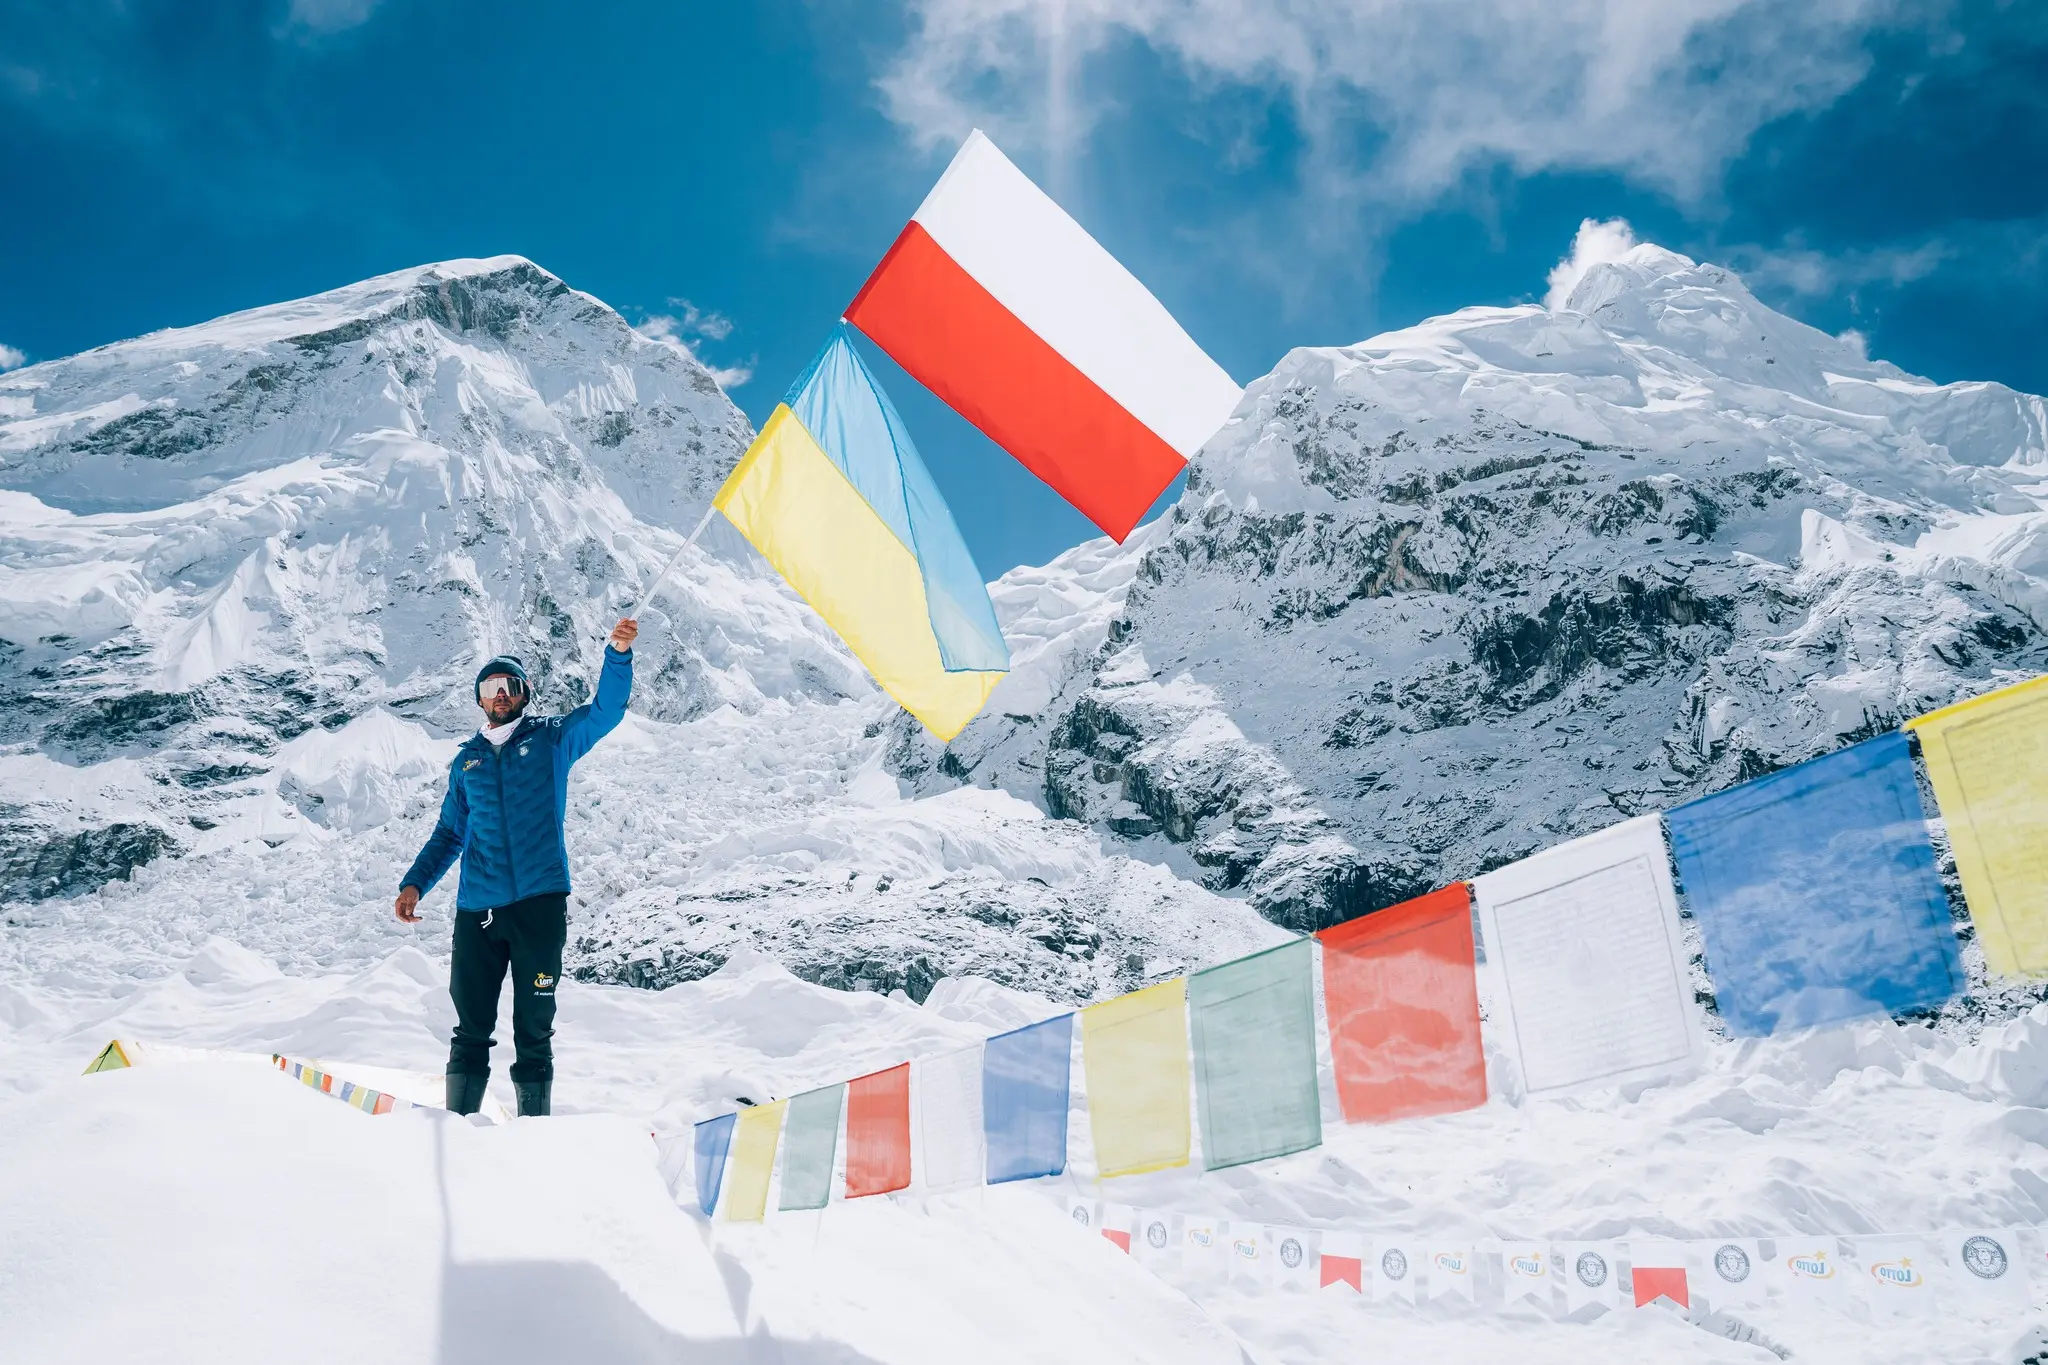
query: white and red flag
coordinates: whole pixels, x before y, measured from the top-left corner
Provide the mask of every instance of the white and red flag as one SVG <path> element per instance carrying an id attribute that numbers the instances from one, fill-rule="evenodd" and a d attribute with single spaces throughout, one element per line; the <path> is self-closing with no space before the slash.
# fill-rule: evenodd
<path id="1" fill-rule="evenodd" d="M 903 368 L 1119 541 L 1236 407 L 1242 390 L 1187 334 L 1152 294 L 980 132 L 973 132 L 846 311 L 845 317 Z"/>

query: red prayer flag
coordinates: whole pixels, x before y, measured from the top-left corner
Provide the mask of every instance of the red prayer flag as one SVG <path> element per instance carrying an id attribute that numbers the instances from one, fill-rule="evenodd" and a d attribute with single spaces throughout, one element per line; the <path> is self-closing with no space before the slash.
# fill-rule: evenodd
<path id="1" fill-rule="evenodd" d="M 1326 1253 L 1320 1256 L 1320 1288 L 1340 1283 L 1349 1285 L 1354 1291 L 1362 1293 L 1362 1258 L 1335 1256 Z"/>
<path id="2" fill-rule="evenodd" d="M 1483 1105 L 1487 1095 L 1478 1003 L 1469 886 L 1458 884 L 1322 931 L 1325 1000 L 1338 1093 L 1344 1114 L 1349 1122 L 1375 1122 L 1453 1112 Z"/>
<path id="3" fill-rule="evenodd" d="M 1132 1234 L 1127 1230 L 1121 1230 L 1104 1228 L 1101 1236 L 1110 1241 L 1122 1251 L 1129 1255 L 1131 1249 Z"/>
<path id="4" fill-rule="evenodd" d="M 845 1187 L 848 1199 L 906 1189 L 911 1182 L 910 1066 L 906 1063 L 850 1081 L 847 1086 Z"/>

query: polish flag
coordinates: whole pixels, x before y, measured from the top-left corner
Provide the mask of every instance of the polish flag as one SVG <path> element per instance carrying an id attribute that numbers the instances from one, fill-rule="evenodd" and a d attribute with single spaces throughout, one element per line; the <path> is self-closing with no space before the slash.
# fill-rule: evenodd
<path id="1" fill-rule="evenodd" d="M 970 136 L 845 313 L 846 318 L 908 372 L 1120 542 L 1152 503 L 1234 410 L 1242 391 L 1132 275 L 977 130 Z"/>

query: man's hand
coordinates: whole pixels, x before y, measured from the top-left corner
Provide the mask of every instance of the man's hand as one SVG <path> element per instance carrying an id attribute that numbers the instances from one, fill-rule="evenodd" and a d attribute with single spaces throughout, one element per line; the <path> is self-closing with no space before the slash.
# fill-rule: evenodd
<path id="1" fill-rule="evenodd" d="M 394 908 L 397 919 L 407 924 L 416 924 L 422 919 L 416 910 L 421 894 L 418 888 L 408 885 L 401 888 L 395 902 Z"/>
<path id="2" fill-rule="evenodd" d="M 621 618 L 610 635 L 609 642 L 611 647 L 622 653 L 629 652 L 637 636 L 638 630 L 637 622 L 631 618 Z"/>

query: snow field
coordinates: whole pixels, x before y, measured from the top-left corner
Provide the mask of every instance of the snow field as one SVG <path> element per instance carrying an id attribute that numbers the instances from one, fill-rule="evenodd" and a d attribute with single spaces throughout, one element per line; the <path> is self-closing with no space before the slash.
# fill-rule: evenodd
<path id="1" fill-rule="evenodd" d="M 562 994 L 558 1041 L 560 1127 L 613 1124 L 622 1138 L 578 1138 L 564 1156 L 504 1168 L 508 1201 L 568 1179 L 603 1182 L 609 1198 L 694 1224 L 692 1250 L 666 1232 L 585 1257 L 639 1306 L 598 1315 L 668 1323 L 666 1297 L 634 1298 L 636 1246 L 729 1258 L 720 1275 L 749 1287 L 724 1310 L 774 1340 L 845 1341 L 879 1361 L 959 1360 L 966 1332 L 987 1330 L 972 1359 L 1207 1359 L 1192 1342 L 1234 1336 L 1255 1361 L 1324 1361 L 1371 1350 L 1448 1359 L 1762 1361 L 1768 1357 L 1657 1310 L 1622 1310 L 1582 1323 L 1533 1305 L 1377 1302 L 1178 1275 L 1138 1289 L 1151 1272 L 1067 1221 L 1058 1201 L 1073 1195 L 1268 1226 L 1323 1228 L 1475 1247 L 1490 1239 L 1920 1234 L 1947 1228 L 2034 1226 L 2048 1220 L 2048 1007 L 1985 1030 L 1974 1042 L 1889 1022 L 1711 1047 L 1706 1071 L 1683 1083 L 1514 1105 L 1501 1098 L 1465 1114 L 1379 1126 L 1344 1126 L 1326 1100 L 1325 1147 L 1211 1175 L 1194 1168 L 1097 1183 L 1088 1153 L 1085 1076 L 1077 1071 L 1066 1178 L 939 1197 L 836 1202 L 818 1214 L 771 1214 L 760 1228 L 697 1221 L 687 1162 L 655 1175 L 656 1135 L 686 1144 L 688 1125 L 747 1098 L 777 1097 L 956 1047 L 1054 1011 L 1057 1004 L 968 979 L 942 982 L 926 1006 L 801 983 L 765 957 L 746 957 L 705 979 L 654 992 L 571 983 Z M 360 1243 L 307 1270 L 344 1287 L 368 1282 L 340 1260 L 380 1257 L 384 1232 L 339 1231 L 325 1210 L 351 1205 L 338 1189 L 432 1157 L 424 1137 L 388 1159 L 359 1148 L 395 1121 L 431 1131 L 431 1118 L 367 1117 L 260 1066 L 192 1065 L 238 1076 L 191 1085 L 253 1087 L 174 1116 L 185 1085 L 166 1079 L 133 1111 L 99 1098 L 151 1071 L 75 1075 L 108 1037 L 323 1059 L 431 1071 L 452 1023 L 441 964 L 408 947 L 356 972 L 287 977 L 254 953 L 216 941 L 171 974 L 110 999 L 102 984 L 0 986 L 0 1143 L 29 1157 L 11 1165 L 0 1214 L 56 1229 L 40 1241 L 52 1278 L 126 1206 L 111 1192 L 104 1214 L 62 1216 L 86 1187 L 41 1176 L 65 1153 L 123 1171 L 166 1143 L 204 1147 L 213 1125 L 268 1136 L 223 1150 L 274 1189 L 314 1185 L 330 1195 L 233 1230 L 234 1217 L 188 1222 L 178 1199 L 242 1176 L 201 1161 L 159 1178 L 164 1224 L 232 1237 Z M 1949 1298 L 1935 1320 L 1879 1321 L 1857 1295 L 1828 1303 L 1779 1298 L 1734 1313 L 1807 1361 L 2009 1361 L 2039 1311 L 1978 1315 Z M 50 1285 L 13 1268 L 0 1275 L 0 1317 Z M 399 1321 L 415 1339 L 451 1311 L 424 1289 Z M 462 1254 L 500 1263 L 543 1255 L 525 1242 L 515 1256 L 482 1230 Z M 406 1245 L 440 1247 L 441 1225 L 415 1211 L 401 1220 Z M 1023 1349 L 1020 1324 L 1043 1318 L 1044 1355 Z M 126 1274 L 153 1275 L 162 1250 L 133 1252 Z M 324 1298 L 350 1318 L 379 1300 L 350 1301 L 345 1287 Z M 497 1312 L 490 1274 L 477 1272 L 478 1312 Z M 456 1125 L 465 1144 L 497 1135 Z M 558 1247 L 587 1246 L 569 1226 Z"/>

